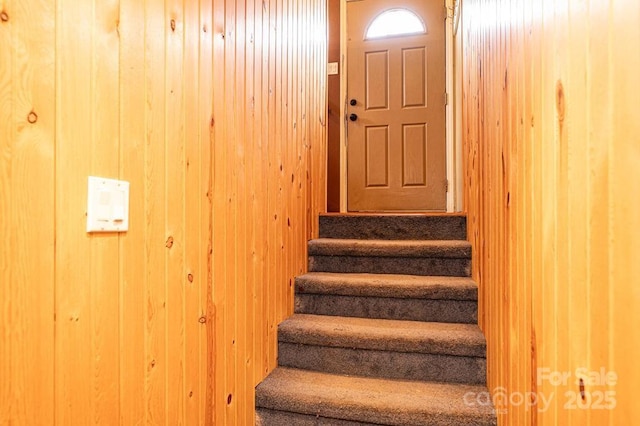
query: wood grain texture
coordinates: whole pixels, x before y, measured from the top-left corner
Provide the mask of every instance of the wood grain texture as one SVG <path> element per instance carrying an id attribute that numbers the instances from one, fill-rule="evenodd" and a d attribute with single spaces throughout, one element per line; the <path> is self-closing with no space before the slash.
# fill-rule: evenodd
<path id="1" fill-rule="evenodd" d="M 325 139 L 324 127 L 319 120 L 306 127 L 298 121 L 312 115 L 320 117 L 324 108 L 324 60 L 325 39 L 317 37 L 325 21 L 311 22 L 320 10 L 324 17 L 324 2 L 311 1 L 304 4 L 289 1 L 275 0 L 237 3 L 214 2 L 214 127 L 213 159 L 214 205 L 213 252 L 214 268 L 214 303 L 216 307 L 216 342 L 223 349 L 216 359 L 215 386 L 216 424 L 249 424 L 253 422 L 254 387 L 276 364 L 276 325 L 292 312 L 292 278 L 306 268 L 305 245 L 313 219 L 325 206 L 324 181 L 305 194 L 301 192 L 312 170 L 323 170 Z M 307 79 L 320 82 L 313 92 L 303 92 Z M 306 44 L 313 49 L 308 56 L 295 54 Z M 310 149 L 318 149 L 319 157 L 310 157 Z M 296 25 L 300 25 L 298 37 L 292 36 Z M 297 98 L 310 100 L 303 104 Z M 311 94 L 319 101 L 311 101 Z"/>
<path id="2" fill-rule="evenodd" d="M 128 141 L 120 147 L 120 176 L 130 182 L 129 221 L 129 232 L 120 239 L 120 341 L 122 345 L 120 352 L 120 406 L 121 424 L 139 424 L 148 423 L 147 387 L 146 382 L 148 371 L 146 329 L 148 310 L 147 293 L 149 285 L 148 275 L 149 271 L 146 265 L 148 236 L 146 164 L 146 105 L 147 101 L 145 63 L 139 59 L 140 53 L 146 50 L 145 27 L 139 23 L 145 21 L 145 5 L 135 0 L 120 1 L 120 94 L 121 98 L 120 119 L 120 141 Z"/>
<path id="3" fill-rule="evenodd" d="M 212 270 L 213 238 L 213 218 L 212 214 L 213 202 L 212 183 L 213 173 L 212 169 L 213 159 L 212 135 L 213 121 L 212 117 L 213 93 L 213 40 L 214 34 L 212 20 L 212 2 L 208 0 L 199 0 L 199 27 L 200 33 L 199 50 L 198 103 L 199 109 L 197 118 L 199 149 L 196 155 L 199 160 L 199 198 L 200 228 L 199 232 L 200 248 L 198 253 L 200 264 L 197 285 L 200 295 L 199 317 L 198 322 L 201 329 L 199 333 L 199 394 L 198 403 L 200 424 L 212 424 L 217 406 L 214 400 L 216 360 L 217 354 L 215 342 L 215 307 L 213 303 L 213 274 Z"/>
<path id="4" fill-rule="evenodd" d="M 54 244 L 55 159 L 55 8 L 47 1 L 24 2 L 0 1 L 0 43 L 4 46 L 0 50 L 0 230 L 2 237 L 0 241 L 0 402 L 0 424 L 49 425 L 54 413 L 54 364 L 52 354 L 54 343 Z"/>
<path id="5" fill-rule="evenodd" d="M 92 393 L 92 424 L 113 424 L 119 422 L 119 353 L 120 349 L 118 315 L 120 302 L 119 291 L 119 238 L 95 238 L 87 241 L 91 249 L 90 295 L 92 351 L 88 354 L 92 359 L 92 375 L 94 379 Z M 90 100 L 90 122 L 91 133 L 88 156 L 91 160 L 89 173 L 95 176 L 118 176 L 120 156 L 119 111 L 120 104 L 119 79 L 119 50 L 120 46 L 118 34 L 119 0 L 98 0 L 93 5 L 91 77 L 92 93 Z M 57 223 L 76 225 L 75 221 L 65 221 L 64 207 L 57 215 Z M 69 158 L 69 163 L 76 167 L 72 162 L 83 160 L 75 155 Z M 73 347 L 81 346 L 82 342 L 68 342 Z M 83 206 L 86 202 L 84 197 L 78 197 Z M 57 294 L 57 299 L 63 298 L 64 294 Z M 62 170 L 56 169 L 56 176 Z M 78 187 L 74 181 L 74 190 Z"/>
<path id="6" fill-rule="evenodd" d="M 637 184 L 640 180 L 640 127 L 634 113 L 633 95 L 640 87 L 633 70 L 640 66 L 640 6 L 634 2 L 552 0 L 544 2 L 485 0 L 465 0 L 459 38 L 462 45 L 462 125 L 465 159 L 465 205 L 468 211 L 469 235 L 474 251 L 473 275 L 480 285 L 480 322 L 488 341 L 488 386 L 498 398 L 499 425 L 588 424 L 627 424 L 640 416 L 630 387 L 640 379 L 633 355 L 640 349 L 640 333 L 637 329 L 639 292 L 633 278 L 640 273 L 637 257 L 639 250 Z M 604 371 L 616 375 L 607 382 L 587 375 Z M 566 380 L 555 381 L 544 374 L 566 373 Z M 584 379 L 584 399 L 580 392 L 579 378 Z"/>
<path id="7" fill-rule="evenodd" d="M 97 395 L 96 379 L 97 373 L 94 355 L 98 341 L 93 338 L 93 327 L 96 317 L 92 297 L 103 282 L 94 271 L 100 255 L 109 251 L 104 246 L 111 238 L 98 237 L 94 245 L 82 227 L 86 210 L 86 190 L 82 191 L 88 175 L 113 176 L 113 158 L 110 154 L 94 171 L 92 151 L 96 144 L 92 127 L 93 103 L 95 93 L 93 61 L 94 53 L 93 49 L 94 27 L 93 1 L 76 5 L 70 1 L 57 2 L 56 37 L 56 146 L 55 159 L 56 207 L 54 212 L 56 232 L 55 267 L 55 393 L 55 422 L 61 424 L 83 423 L 92 424 L 97 413 L 93 408 Z M 111 264 L 118 256 L 113 253 L 104 261 Z M 78 263 L 78 253 L 82 253 L 83 261 Z"/>
<path id="8" fill-rule="evenodd" d="M 323 118 L 326 103 L 326 5 L 324 0 L 248 0 L 94 0 L 85 2 L 32 0 L 0 2 L 0 139 L 0 393 L 0 424 L 252 424 L 254 420 L 254 387 L 276 366 L 276 325 L 293 311 L 293 277 L 306 271 L 306 241 L 317 234 L 316 215 L 325 209 L 326 136 Z M 85 233 L 86 189 L 89 174 L 130 181 L 130 229 L 127 233 L 94 235 Z"/>

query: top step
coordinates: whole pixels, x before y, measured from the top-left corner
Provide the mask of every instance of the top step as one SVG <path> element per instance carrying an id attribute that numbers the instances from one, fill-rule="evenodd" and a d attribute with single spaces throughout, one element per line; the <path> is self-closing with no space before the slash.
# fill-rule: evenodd
<path id="1" fill-rule="evenodd" d="M 466 216 L 461 214 L 394 214 L 390 215 L 376 214 L 327 214 L 319 216 L 319 238 L 355 239 L 396 240 L 466 240 Z"/>

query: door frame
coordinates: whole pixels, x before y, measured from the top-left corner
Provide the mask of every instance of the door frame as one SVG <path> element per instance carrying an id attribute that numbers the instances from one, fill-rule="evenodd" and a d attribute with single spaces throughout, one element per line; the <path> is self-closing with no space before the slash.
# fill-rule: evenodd
<path id="1" fill-rule="evenodd" d="M 454 58 L 453 51 L 454 47 L 453 22 L 454 7 L 456 0 L 445 0 L 445 10 L 443 10 L 443 18 L 446 9 L 445 36 L 445 65 L 447 101 L 445 114 L 446 152 L 446 174 L 448 182 L 448 191 L 446 195 L 446 212 L 457 212 L 462 210 L 461 199 L 461 187 L 462 177 L 461 138 L 454 136 L 454 104 L 456 100 L 454 93 Z M 347 3 L 354 0 L 340 0 L 340 97 L 342 101 L 340 107 L 340 162 L 340 212 L 347 213 L 347 143 L 346 139 L 347 127 L 346 109 L 347 105 L 347 73 L 348 69 L 347 46 Z"/>

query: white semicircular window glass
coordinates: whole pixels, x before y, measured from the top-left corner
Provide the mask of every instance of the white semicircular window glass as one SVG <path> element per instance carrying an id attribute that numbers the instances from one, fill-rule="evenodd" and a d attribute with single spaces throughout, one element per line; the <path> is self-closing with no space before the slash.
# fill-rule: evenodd
<path id="1" fill-rule="evenodd" d="M 368 27 L 365 36 L 365 40 L 374 39 L 392 36 L 396 36 L 418 34 L 422 34 L 426 33 L 426 27 L 422 20 L 414 13 L 406 9 L 390 9 L 378 15 L 371 23 Z"/>

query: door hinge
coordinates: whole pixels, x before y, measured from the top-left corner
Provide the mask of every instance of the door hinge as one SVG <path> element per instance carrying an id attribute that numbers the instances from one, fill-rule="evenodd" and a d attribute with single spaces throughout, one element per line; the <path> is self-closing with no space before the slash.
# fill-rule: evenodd
<path id="1" fill-rule="evenodd" d="M 449 182 L 447 178 L 445 181 L 445 192 L 448 193 L 449 191 Z"/>
<path id="2" fill-rule="evenodd" d="M 449 105 L 449 95 L 446 91 L 444 94 L 444 104 L 445 106 Z"/>

